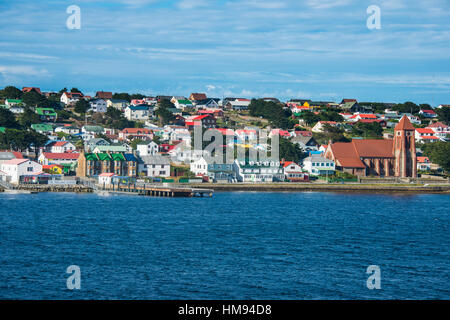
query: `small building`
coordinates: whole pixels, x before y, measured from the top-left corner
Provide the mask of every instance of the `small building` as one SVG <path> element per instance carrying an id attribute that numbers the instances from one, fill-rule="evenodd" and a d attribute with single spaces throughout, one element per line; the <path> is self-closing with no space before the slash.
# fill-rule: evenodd
<path id="1" fill-rule="evenodd" d="M 430 129 L 434 132 L 434 136 L 438 137 L 441 140 L 447 140 L 450 135 L 450 126 L 447 125 L 442 122 L 436 122 L 426 127 L 426 129 Z"/>
<path id="2" fill-rule="evenodd" d="M 117 176 L 113 173 L 103 173 L 98 176 L 98 184 L 101 186 L 107 186 L 111 185 L 113 181 L 113 177 Z"/>
<path id="3" fill-rule="evenodd" d="M 121 111 L 124 111 L 125 109 L 129 104 L 130 103 L 126 100 L 118 99 L 108 99 L 107 101 L 106 99 L 107 107 L 111 107 L 117 109 Z"/>
<path id="4" fill-rule="evenodd" d="M 5 99 L 5 105 L 9 108 L 16 106 L 21 106 L 23 103 L 21 99 Z"/>
<path id="5" fill-rule="evenodd" d="M 152 141 L 147 140 L 149 141 L 142 142 L 137 144 L 137 148 L 136 151 L 138 155 L 142 157 L 142 156 L 155 155 L 159 152 L 159 145 Z"/>
<path id="6" fill-rule="evenodd" d="M 284 173 L 282 167 L 278 161 L 263 161 L 259 162 L 249 161 L 248 159 L 242 160 L 236 159 L 233 164 L 233 169 L 236 175 L 237 181 L 242 182 L 269 182 L 284 181 Z"/>
<path id="7" fill-rule="evenodd" d="M 429 143 L 436 142 L 440 140 L 439 138 L 435 136 L 435 131 L 430 128 L 416 128 L 415 131 L 415 141 L 418 142 L 425 143 Z"/>
<path id="8" fill-rule="evenodd" d="M 74 92 L 75 93 L 69 92 L 65 92 L 61 95 L 60 100 L 60 101 L 64 103 L 66 105 L 73 105 L 78 101 L 83 98 L 83 94 L 82 93 Z"/>
<path id="9" fill-rule="evenodd" d="M 183 110 L 187 108 L 190 108 L 194 107 L 194 106 L 190 100 L 184 99 L 178 99 L 180 100 L 175 100 L 175 102 L 173 103 L 177 109 L 179 109 Z"/>
<path id="10" fill-rule="evenodd" d="M 50 141 L 44 147 L 46 152 L 57 153 L 63 153 L 76 151 L 76 146 L 72 143 L 68 141 Z"/>
<path id="11" fill-rule="evenodd" d="M 35 110 L 37 114 L 38 114 L 41 121 L 46 122 L 55 122 L 57 118 L 57 115 L 54 109 L 52 108 L 36 108 Z"/>
<path id="12" fill-rule="evenodd" d="M 154 135 L 153 134 L 152 130 L 144 128 L 126 128 L 119 132 L 119 139 L 126 140 L 140 139 L 143 140 L 152 140 Z"/>
<path id="13" fill-rule="evenodd" d="M 420 110 L 419 113 L 422 117 L 429 118 L 436 118 L 438 116 L 436 112 L 432 110 Z"/>
<path id="14" fill-rule="evenodd" d="M 432 164 L 428 157 L 423 156 L 419 156 L 418 158 L 417 156 L 417 170 L 420 171 L 430 171 L 431 169 L 431 164 Z"/>
<path id="15" fill-rule="evenodd" d="M 303 171 L 300 165 L 299 165 L 292 161 L 284 161 L 286 162 L 282 163 L 284 175 L 285 179 L 291 182 L 302 182 L 309 181 L 309 174 Z"/>
<path id="16" fill-rule="evenodd" d="M 56 133 L 61 132 L 70 135 L 75 135 L 79 133 L 80 133 L 80 129 L 78 127 L 67 125 L 63 126 L 60 126 L 55 128 L 54 132 Z"/>
<path id="17" fill-rule="evenodd" d="M 15 184 L 17 184 L 22 181 L 27 177 L 32 176 L 38 175 L 38 174 L 42 173 L 42 165 L 34 161 L 27 159 L 12 159 L 2 163 L 0 167 L 0 178 L 4 181 Z"/>
<path id="18" fill-rule="evenodd" d="M 312 132 L 319 133 L 325 132 L 324 131 L 324 129 L 326 125 L 332 126 L 335 127 L 339 124 L 338 123 L 334 121 L 318 121 L 312 129 Z"/>
<path id="19" fill-rule="evenodd" d="M 96 113 L 105 113 L 107 110 L 107 104 L 105 100 L 103 99 L 94 99 L 89 102 L 90 108 L 87 110 Z"/>
<path id="20" fill-rule="evenodd" d="M 328 174 L 331 175 L 335 173 L 335 162 L 324 157 L 319 155 L 311 155 L 311 156 L 304 159 L 303 162 L 303 167 L 309 174 L 317 176 L 320 175 L 324 175 Z"/>
<path id="21" fill-rule="evenodd" d="M 147 105 L 135 105 L 137 106 L 130 105 L 132 106 L 127 106 L 124 111 L 124 114 L 127 119 L 131 121 L 144 121 L 148 119 L 150 115 L 149 106 Z"/>
<path id="22" fill-rule="evenodd" d="M 213 164 L 208 164 L 207 170 L 207 174 L 211 182 L 221 182 L 226 183 L 235 182 L 236 180 L 236 175 L 233 169 L 233 164 L 221 163 L 223 164 L 211 163 Z"/>
<path id="23" fill-rule="evenodd" d="M 98 91 L 97 93 L 96 91 L 96 96 L 94 96 L 98 99 L 102 99 L 105 100 L 112 99 L 113 94 L 111 93 L 113 92 Z"/>
<path id="24" fill-rule="evenodd" d="M 31 128 L 37 132 L 43 134 L 49 134 L 53 133 L 53 127 L 51 124 L 45 123 L 40 123 L 36 124 L 31 124 Z"/>
<path id="25" fill-rule="evenodd" d="M 43 152 L 38 158 L 39 163 L 42 165 L 49 165 L 54 164 L 66 166 L 74 168 L 76 164 L 80 154 L 78 153 L 73 152 L 57 153 L 47 152 Z"/>
<path id="26" fill-rule="evenodd" d="M 139 157 L 141 160 L 139 164 L 139 173 L 143 172 L 147 177 L 159 177 L 166 178 L 170 176 L 171 169 L 170 161 L 169 157 L 158 155 L 147 155 Z"/>
<path id="27" fill-rule="evenodd" d="M 190 171 L 194 173 L 197 176 L 206 176 L 208 173 L 208 164 L 204 157 L 201 157 L 201 158 L 195 161 L 190 164 Z"/>

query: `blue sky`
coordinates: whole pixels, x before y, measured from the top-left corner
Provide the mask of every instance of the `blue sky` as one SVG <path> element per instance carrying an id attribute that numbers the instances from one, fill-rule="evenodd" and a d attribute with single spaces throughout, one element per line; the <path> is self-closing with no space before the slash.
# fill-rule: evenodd
<path id="1" fill-rule="evenodd" d="M 139 92 L 147 94 L 187 95 L 191 92 L 205 92 L 212 97 L 234 96 L 251 97 L 275 96 L 282 99 L 297 98 L 311 98 L 315 100 L 340 100 L 344 97 L 367 101 L 403 102 L 408 100 L 435 105 L 450 103 L 450 0 L 298 0 L 292 1 L 238 0 L 116 0 L 102 1 L 72 0 L 66 1 L 0 0 L 0 85 L 39 86 L 43 90 L 59 90 L 64 87 L 77 87 L 87 94 L 100 90 L 119 92 Z M 369 30 L 366 25 L 367 16 L 366 10 L 369 5 L 378 5 L 381 9 L 381 30 Z M 77 4 L 81 9 L 81 30 L 68 30 L 66 7 Z"/>

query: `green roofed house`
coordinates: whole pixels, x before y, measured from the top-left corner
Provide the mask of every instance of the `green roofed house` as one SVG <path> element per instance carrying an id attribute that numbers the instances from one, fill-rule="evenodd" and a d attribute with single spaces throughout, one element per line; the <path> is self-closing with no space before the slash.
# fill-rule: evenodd
<path id="1" fill-rule="evenodd" d="M 50 122 L 55 122 L 57 117 L 57 115 L 54 109 L 52 108 L 36 108 L 36 112 L 39 116 L 41 121 L 47 122 L 52 121 Z"/>
<path id="2" fill-rule="evenodd" d="M 7 128 L 3 127 L 0 127 L 0 133 L 5 133 L 5 129 Z"/>
<path id="3" fill-rule="evenodd" d="M 191 101 L 186 99 L 187 100 L 181 99 L 183 100 L 176 100 L 174 104 L 177 109 L 179 109 L 184 110 L 185 108 L 194 107 L 194 106 Z"/>
<path id="4" fill-rule="evenodd" d="M 39 133 L 45 134 L 54 132 L 53 131 L 53 127 L 51 124 L 43 123 L 39 123 L 37 124 L 33 124 L 32 123 L 31 128 Z"/>
<path id="5" fill-rule="evenodd" d="M 77 177 L 87 177 L 98 176 L 103 173 L 113 173 L 119 176 L 126 176 L 135 177 L 137 174 L 138 159 L 132 154 L 128 153 L 113 153 L 109 154 L 105 152 L 93 153 L 86 153 L 82 152 L 78 158 L 77 167 Z"/>
<path id="6" fill-rule="evenodd" d="M 8 106 L 8 108 L 15 106 L 23 105 L 22 104 L 22 100 L 20 99 L 6 99 L 5 102 L 6 106 Z"/>

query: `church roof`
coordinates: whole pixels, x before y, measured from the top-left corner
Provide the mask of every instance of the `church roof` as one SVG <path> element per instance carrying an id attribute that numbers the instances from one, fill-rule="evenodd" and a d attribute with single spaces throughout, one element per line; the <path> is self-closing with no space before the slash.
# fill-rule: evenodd
<path id="1" fill-rule="evenodd" d="M 368 139 L 360 140 L 354 139 L 356 140 L 352 140 L 352 144 L 353 144 L 359 157 L 364 157 L 362 158 L 371 157 L 378 157 L 380 158 L 393 157 L 392 149 L 393 145 L 393 140 L 377 139 Z"/>
<path id="2" fill-rule="evenodd" d="M 411 123 L 409 119 L 406 115 L 404 115 L 396 126 L 395 129 L 396 130 L 415 130 L 414 126 Z"/>

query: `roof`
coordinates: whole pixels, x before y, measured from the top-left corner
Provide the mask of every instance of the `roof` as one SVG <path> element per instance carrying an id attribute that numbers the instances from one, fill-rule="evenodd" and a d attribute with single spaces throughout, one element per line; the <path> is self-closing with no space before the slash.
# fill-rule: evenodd
<path id="1" fill-rule="evenodd" d="M 437 113 L 432 110 L 421 110 L 421 112 L 431 114 L 435 114 Z"/>
<path id="2" fill-rule="evenodd" d="M 25 162 L 29 161 L 29 159 L 19 159 L 15 158 L 17 159 L 12 159 L 4 162 L 3 164 L 8 165 L 18 165 Z"/>
<path id="3" fill-rule="evenodd" d="M 395 129 L 396 130 L 415 130 L 414 126 L 411 123 L 409 119 L 406 115 L 404 115 L 396 126 Z"/>
<path id="4" fill-rule="evenodd" d="M 434 131 L 432 129 L 428 128 L 416 128 L 416 131 L 420 134 L 434 134 Z"/>
<path id="5" fill-rule="evenodd" d="M 23 159 L 23 157 L 21 153 L 20 152 L 12 151 L 0 151 L 0 160 L 4 160 L 19 159 Z"/>
<path id="6" fill-rule="evenodd" d="M 37 114 L 40 115 L 56 115 L 56 113 L 54 109 L 52 108 L 37 108 L 35 109 Z M 47 111 L 47 113 L 44 113 L 44 111 Z"/>
<path id="7" fill-rule="evenodd" d="M 428 157 L 420 156 L 418 157 L 417 158 L 417 162 L 420 163 L 427 163 L 429 162 L 429 158 Z"/>
<path id="8" fill-rule="evenodd" d="M 72 153 L 56 153 L 44 152 L 44 157 L 48 159 L 56 159 L 73 160 L 77 160 L 80 154 L 78 153 L 70 152 Z"/>
<path id="9" fill-rule="evenodd" d="M 98 153 L 96 154 L 99 160 L 104 161 L 112 161 L 112 159 L 110 155 L 106 153 Z"/>
<path id="10" fill-rule="evenodd" d="M 194 100 L 203 100 L 207 99 L 207 95 L 204 93 L 192 93 L 190 96 L 191 99 Z"/>
<path id="11" fill-rule="evenodd" d="M 310 154 L 312 155 L 304 159 L 304 161 L 319 162 L 334 163 L 334 161 L 326 158 L 318 154 Z"/>
<path id="12" fill-rule="evenodd" d="M 97 149 L 101 152 L 125 152 L 127 151 L 126 147 L 122 146 L 123 145 L 119 146 L 109 145 L 105 146 L 100 145 L 95 147 L 95 149 Z"/>
<path id="13" fill-rule="evenodd" d="M 112 177 L 116 175 L 113 173 L 103 173 L 98 176 L 100 177 Z"/>
<path id="14" fill-rule="evenodd" d="M 176 101 L 180 104 L 185 104 L 192 105 L 191 101 L 186 99 L 181 99 Z"/>
<path id="15" fill-rule="evenodd" d="M 22 90 L 22 92 L 26 93 L 29 92 L 33 91 L 33 90 L 40 94 L 41 94 L 41 92 L 40 88 L 36 87 L 23 87 Z"/>
<path id="16" fill-rule="evenodd" d="M 359 157 L 374 157 L 389 158 L 393 157 L 392 149 L 393 149 L 393 140 L 377 139 L 354 139 L 351 143 L 353 144 Z"/>
<path id="17" fill-rule="evenodd" d="M 330 145 L 331 150 L 333 154 L 337 164 L 343 167 L 360 168 L 365 168 L 365 166 L 360 159 L 352 143 L 338 142 Z"/>
<path id="18" fill-rule="evenodd" d="M 99 91 L 96 93 L 96 97 L 102 99 L 112 99 L 112 92 L 109 92 Z"/>
<path id="19" fill-rule="evenodd" d="M 151 134 L 152 132 L 151 130 L 144 128 L 126 128 L 121 131 L 121 132 L 125 134 Z"/>
<path id="20" fill-rule="evenodd" d="M 420 139 L 429 140 L 439 140 L 439 138 L 434 136 L 421 136 Z"/>
<path id="21" fill-rule="evenodd" d="M 438 127 L 446 128 L 449 126 L 447 125 L 442 122 L 437 122 L 435 123 L 434 123 L 428 126 L 427 128 L 440 128 Z"/>
<path id="22" fill-rule="evenodd" d="M 170 163 L 169 157 L 165 157 L 160 155 L 149 155 L 147 156 L 142 156 L 141 158 L 144 163 L 148 165 L 154 165 L 152 164 L 159 165 L 169 165 Z"/>
<path id="23" fill-rule="evenodd" d="M 133 154 L 129 153 L 127 153 L 123 154 L 123 155 L 126 161 L 131 161 L 138 162 L 138 160 Z"/>
<path id="24" fill-rule="evenodd" d="M 147 111 L 149 110 L 149 106 L 147 105 L 138 105 L 134 106 L 132 105 L 127 107 L 128 108 L 133 111 Z"/>

